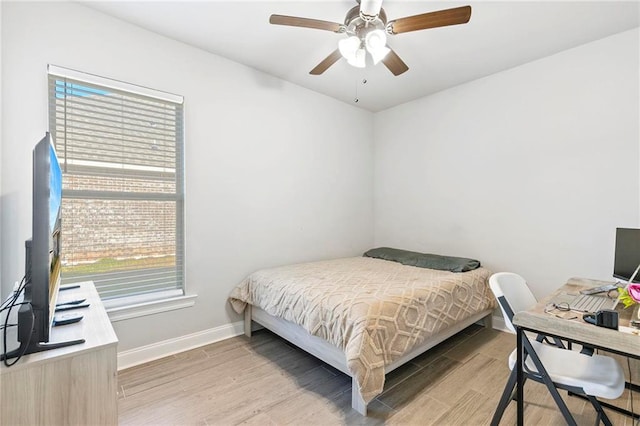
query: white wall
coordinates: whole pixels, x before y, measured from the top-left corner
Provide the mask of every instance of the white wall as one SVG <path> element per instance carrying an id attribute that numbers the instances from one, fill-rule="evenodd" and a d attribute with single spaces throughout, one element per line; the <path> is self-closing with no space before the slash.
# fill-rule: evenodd
<path id="1" fill-rule="evenodd" d="M 2 114 L 2 105 L 4 101 L 4 97 L 2 95 L 2 54 L 0 53 L 0 184 L 0 188 L 2 188 L 2 143 L 3 137 Z M 0 2 L 0 52 L 3 52 L 2 35 L 2 16 L 3 4 L 4 3 Z M 2 223 L 2 213 L 3 209 L 2 198 L 2 193 L 0 190 L 0 224 Z M 0 260 L 0 281 L 2 278 L 2 263 Z M 2 241 L 2 227 L 0 226 L 0 241 Z M 0 284 L 0 297 L 4 294 L 2 290 L 2 286 Z M 2 247 L 0 243 L 0 250 L 2 250 Z M 0 300 L 4 300 L 2 297 Z"/>
<path id="2" fill-rule="evenodd" d="M 639 31 L 635 29 L 591 43 L 376 114 L 374 158 L 375 244 L 477 258 L 494 271 L 508 270 L 520 273 L 528 280 L 537 296 L 545 295 L 572 276 L 612 279 L 615 227 L 640 225 L 639 194 Z"/>
<path id="3" fill-rule="evenodd" d="M 264 74 L 225 59 L 154 34 L 73 3 L 6 3 L 2 4 L 3 121 L 1 174 L 3 211 L 1 233 L 3 295 L 23 273 L 24 240 L 30 236 L 31 216 L 31 149 L 48 128 L 46 64 L 50 63 L 185 96 L 186 142 L 186 271 L 188 292 L 200 295 L 192 308 L 113 323 L 120 340 L 120 351 L 220 326 L 241 319 L 230 311 L 226 298 L 233 286 L 255 269 L 282 264 L 359 254 L 372 246 L 372 163 L 372 114 Z"/>

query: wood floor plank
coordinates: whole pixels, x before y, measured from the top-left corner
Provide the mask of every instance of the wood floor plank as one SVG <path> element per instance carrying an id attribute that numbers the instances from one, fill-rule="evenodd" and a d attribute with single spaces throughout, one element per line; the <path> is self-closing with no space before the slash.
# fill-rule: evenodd
<path id="1" fill-rule="evenodd" d="M 461 392 L 463 392 L 454 407 L 435 421 L 435 424 L 442 425 L 482 425 L 489 424 L 493 413 L 492 407 L 488 404 L 488 400 L 486 395 L 473 390 L 465 391 L 462 388 Z M 534 424 L 544 424 L 542 423 L 531 423 Z"/>
<path id="2" fill-rule="evenodd" d="M 274 404 L 271 404 L 263 410 L 268 418 L 278 424 L 302 424 L 308 418 L 333 418 L 334 414 L 328 405 L 334 402 L 339 394 L 350 391 L 351 387 L 351 382 L 345 375 L 327 376 L 325 372 L 325 378 L 317 386 L 301 389 L 292 397 Z"/>
<path id="3" fill-rule="evenodd" d="M 266 363 L 258 368 L 235 375 L 231 380 L 213 382 L 208 386 L 190 390 L 191 394 L 199 401 L 205 400 L 215 402 L 207 407 L 191 407 L 189 401 L 183 404 L 182 409 L 186 410 L 197 409 L 205 416 L 208 423 L 236 424 L 248 420 L 251 416 L 264 410 L 270 406 L 289 399 L 302 389 L 313 389 L 319 386 L 327 377 L 335 379 L 337 377 L 318 365 L 316 360 L 307 365 L 312 368 L 305 371 L 301 369 L 295 374 L 286 371 L 282 371 L 282 367 L 276 363 Z M 290 367 L 294 373 L 309 357 L 307 353 L 289 351 L 283 353 L 277 358 L 282 364 Z M 347 383 L 346 376 L 338 378 Z"/>
<path id="4" fill-rule="evenodd" d="M 433 398 L 428 394 L 420 394 L 408 404 L 400 410 L 389 419 L 388 424 L 392 426 L 399 425 L 425 425 L 423 426 L 439 425 L 439 418 L 443 416 L 453 408 L 450 404 L 445 404 Z"/>
<path id="5" fill-rule="evenodd" d="M 506 360 L 511 352 L 516 346 L 515 335 L 495 330 L 487 330 L 483 332 L 475 334 L 462 342 L 454 348 L 456 350 L 451 350 L 446 353 L 447 356 L 461 362 L 466 362 L 476 354 L 481 353 L 496 359 Z"/>
<path id="6" fill-rule="evenodd" d="M 426 366 L 443 355 L 455 349 L 458 345 L 470 338 L 474 334 L 462 333 L 457 334 L 437 345 L 421 355 L 413 359 L 412 362 L 422 367 Z"/>
<path id="7" fill-rule="evenodd" d="M 383 403 L 395 409 L 399 409 L 413 399 L 417 395 L 423 392 L 427 392 L 459 367 L 460 363 L 449 358 L 443 356 L 428 365 L 409 377 L 404 381 L 387 392 L 384 392 L 376 398 Z"/>
<path id="8" fill-rule="evenodd" d="M 398 384 L 401 383 L 409 377 L 422 369 L 423 368 L 413 362 L 409 362 L 387 374 L 385 378 L 384 390 L 388 391 Z"/>
<path id="9" fill-rule="evenodd" d="M 202 367 L 202 361 L 207 359 L 207 354 L 203 351 L 191 352 L 191 356 L 174 360 L 174 364 L 178 364 L 182 367 L 179 369 L 171 368 L 167 368 L 166 364 L 156 367 L 152 370 L 147 370 L 142 374 L 136 375 L 133 379 L 126 381 L 123 389 L 126 397 L 160 385 L 174 382 L 182 378 L 198 372 Z"/>
<path id="10" fill-rule="evenodd" d="M 266 330 L 257 331 L 251 339 L 241 336 L 199 348 L 119 372 L 119 422 L 123 425 L 231 425 L 235 424 L 254 425 L 449 425 L 488 424 L 508 376 L 507 357 L 516 344 L 513 335 L 474 326 L 435 347 L 431 351 L 388 375 L 383 393 L 369 404 L 369 417 L 363 417 L 351 408 L 351 382 L 350 378 Z M 533 382 L 527 382 L 525 412 L 528 424 L 565 424 L 545 386 Z M 579 424 L 593 424 L 596 415 L 590 404 L 561 392 Z M 515 401 L 507 407 L 501 425 L 515 424 Z M 610 418 L 616 426 L 632 426 L 630 419 L 615 413 Z M 639 362 L 631 365 L 631 375 L 637 383 L 640 378 Z M 629 397 L 626 393 L 616 404 L 629 407 Z M 636 411 L 640 406 L 640 398 L 635 398 Z M 621 364 L 627 370 L 626 359 Z"/>
<path id="11" fill-rule="evenodd" d="M 478 353 L 467 362 L 461 365 L 444 379 L 433 385 L 430 392 L 433 398 L 441 402 L 455 405 L 462 396 L 461 390 L 474 389 L 479 389 L 479 393 L 484 393 L 483 387 L 488 385 L 486 378 L 488 371 L 499 370 L 494 364 L 499 361 Z M 505 387 L 499 385 L 492 393 L 497 394 Z M 505 376 L 504 383 L 507 377 Z"/>

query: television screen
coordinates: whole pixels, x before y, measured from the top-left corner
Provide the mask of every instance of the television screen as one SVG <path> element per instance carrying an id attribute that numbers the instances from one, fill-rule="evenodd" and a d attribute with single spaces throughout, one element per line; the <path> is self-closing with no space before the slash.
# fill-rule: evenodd
<path id="1" fill-rule="evenodd" d="M 62 186 L 62 174 L 51 137 L 48 132 L 36 145 L 33 151 L 33 173 L 32 238 L 26 241 L 26 251 L 24 297 L 18 312 L 17 335 L 20 345 L 17 349 L 2 354 L 1 358 L 5 361 L 10 358 L 19 358 L 23 355 L 84 342 L 82 339 L 78 340 L 48 344 L 55 310 L 60 281 L 61 257 L 60 246 Z"/>
<path id="2" fill-rule="evenodd" d="M 616 235 L 614 268 L 613 277 L 628 281 L 640 264 L 640 229 L 624 228 L 616 228 Z M 634 282 L 640 282 L 640 273 L 634 278 Z"/>
<path id="3" fill-rule="evenodd" d="M 47 342 L 56 302 L 58 287 L 60 280 L 60 230 L 61 220 L 62 174 L 51 137 L 49 133 L 35 146 L 33 153 L 33 187 L 32 236 L 26 273 L 27 281 L 25 289 L 25 301 L 30 302 L 34 316 L 33 338 L 38 342 Z"/>
<path id="4" fill-rule="evenodd" d="M 49 233 L 50 237 L 49 244 L 49 315 L 51 321 L 55 307 L 60 279 L 61 264 L 60 249 L 61 212 L 62 192 L 62 173 L 52 141 L 49 146 L 49 157 L 50 161 L 49 178 Z"/>

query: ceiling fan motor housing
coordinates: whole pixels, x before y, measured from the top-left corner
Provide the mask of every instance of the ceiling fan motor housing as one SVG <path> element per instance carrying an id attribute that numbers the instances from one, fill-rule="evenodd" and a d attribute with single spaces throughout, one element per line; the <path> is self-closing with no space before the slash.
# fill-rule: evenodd
<path id="1" fill-rule="evenodd" d="M 387 18 L 384 9 L 380 9 L 379 14 L 371 19 L 365 19 L 361 16 L 359 7 L 357 6 L 347 12 L 345 19 L 345 32 L 350 36 L 356 35 L 363 40 L 368 32 L 378 29 L 386 31 Z"/>
<path id="2" fill-rule="evenodd" d="M 364 21 L 371 20 L 378 16 L 380 9 L 381 11 L 382 0 L 367 0 L 363 2 L 362 1 L 358 1 L 360 4 L 359 9 L 360 15 Z"/>

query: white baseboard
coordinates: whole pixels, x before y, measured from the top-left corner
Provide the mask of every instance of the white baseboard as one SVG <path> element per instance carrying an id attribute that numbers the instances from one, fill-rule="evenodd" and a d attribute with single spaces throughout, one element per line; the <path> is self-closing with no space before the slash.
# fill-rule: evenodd
<path id="1" fill-rule="evenodd" d="M 118 353 L 118 370 L 122 370 L 127 368 L 185 351 L 240 335 L 244 333 L 244 321 L 237 322 L 179 337 L 124 351 Z"/>

